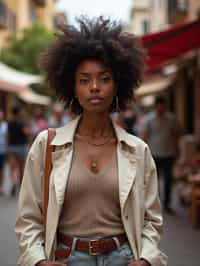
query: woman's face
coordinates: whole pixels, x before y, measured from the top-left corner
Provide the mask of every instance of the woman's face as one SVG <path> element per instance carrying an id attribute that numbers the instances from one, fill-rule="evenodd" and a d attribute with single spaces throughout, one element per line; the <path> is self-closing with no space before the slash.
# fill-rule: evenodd
<path id="1" fill-rule="evenodd" d="M 82 107 L 84 111 L 91 112 L 103 112 L 108 111 L 112 103 L 115 92 L 115 86 L 113 76 L 111 69 L 106 66 L 101 62 L 96 60 L 83 60 L 79 65 L 76 70 L 75 77 L 75 97 L 77 97 L 79 102 Z"/>

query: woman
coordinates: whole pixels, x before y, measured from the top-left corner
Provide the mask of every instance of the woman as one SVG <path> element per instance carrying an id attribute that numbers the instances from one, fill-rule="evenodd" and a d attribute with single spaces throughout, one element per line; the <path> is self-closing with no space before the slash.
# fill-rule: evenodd
<path id="1" fill-rule="evenodd" d="M 99 17 L 93 20 L 83 18 L 79 19 L 80 29 L 72 27 L 61 27 L 62 32 L 44 55 L 42 65 L 47 75 L 47 82 L 73 112 L 77 114 L 77 118 L 70 122 L 66 126 L 56 129 L 56 135 L 51 143 L 54 147 L 52 158 L 53 167 L 50 175 L 49 200 L 45 238 L 44 235 L 42 189 L 47 131 L 40 133 L 33 144 L 28 156 L 19 201 L 19 208 L 16 228 L 21 254 L 18 265 L 27 266 L 60 266 L 64 265 L 73 266 L 95 266 L 99 265 L 130 266 L 155 266 L 166 265 L 166 258 L 158 248 L 162 221 L 157 190 L 157 180 L 155 166 L 146 144 L 139 139 L 130 135 L 112 121 L 110 117 L 110 112 L 124 108 L 129 100 L 133 98 L 133 89 L 137 88 L 142 78 L 144 53 L 133 35 L 122 31 L 121 25 Z"/>

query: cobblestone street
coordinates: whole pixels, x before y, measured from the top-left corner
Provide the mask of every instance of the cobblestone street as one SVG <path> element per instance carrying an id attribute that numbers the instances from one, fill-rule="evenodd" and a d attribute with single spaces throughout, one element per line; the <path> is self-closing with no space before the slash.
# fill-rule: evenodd
<path id="1" fill-rule="evenodd" d="M 164 216 L 164 232 L 161 244 L 162 250 L 169 256 L 169 261 L 168 266 L 199 266 L 200 256 L 199 247 L 200 249 L 200 229 L 194 229 L 191 224 L 190 218 L 188 212 L 184 209 L 176 208 L 176 214 L 173 216 Z"/>

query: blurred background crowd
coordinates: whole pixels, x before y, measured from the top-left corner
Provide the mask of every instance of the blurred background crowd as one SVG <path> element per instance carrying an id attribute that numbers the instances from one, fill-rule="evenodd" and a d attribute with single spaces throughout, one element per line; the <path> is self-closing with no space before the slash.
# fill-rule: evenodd
<path id="1" fill-rule="evenodd" d="M 10 190 L 10 196 L 15 196 L 16 195 L 22 180 L 24 165 L 26 157 L 28 150 L 34 139 L 41 131 L 46 129 L 50 127 L 55 128 L 60 127 L 64 125 L 74 117 L 69 112 L 65 111 L 61 104 L 55 104 L 51 113 L 49 115 L 48 111 L 39 106 L 32 109 L 30 114 L 26 109 L 19 105 L 12 108 L 11 113 L 11 117 L 8 121 L 5 118 L 4 110 L 0 109 L 0 195 L 4 194 L 3 184 L 5 172 L 4 168 L 5 168 L 6 163 L 8 164 L 10 180 L 12 184 Z"/>

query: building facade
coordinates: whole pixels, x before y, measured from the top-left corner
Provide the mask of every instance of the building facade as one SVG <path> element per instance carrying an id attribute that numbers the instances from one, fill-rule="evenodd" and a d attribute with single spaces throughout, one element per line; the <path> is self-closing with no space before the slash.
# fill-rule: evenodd
<path id="1" fill-rule="evenodd" d="M 42 23 L 46 27 L 51 30 L 54 26 L 55 17 L 56 13 L 55 7 L 56 3 L 56 0 L 0 0 L 0 49 L 6 43 L 6 39 L 9 35 L 11 33 L 15 32 L 19 32 L 25 28 L 30 26 L 33 22 L 38 21 Z"/>
<path id="2" fill-rule="evenodd" d="M 134 0 L 130 16 L 130 30 L 137 35 L 143 35 L 148 33 L 153 32 L 159 31 L 166 28 L 168 23 L 167 16 L 167 4 L 166 0 Z"/>

